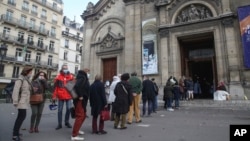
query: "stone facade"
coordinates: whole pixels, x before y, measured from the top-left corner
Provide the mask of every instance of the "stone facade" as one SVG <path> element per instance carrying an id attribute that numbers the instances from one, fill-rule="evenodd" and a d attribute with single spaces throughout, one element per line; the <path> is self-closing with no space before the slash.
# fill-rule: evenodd
<path id="1" fill-rule="evenodd" d="M 166 81 L 169 76 L 174 76 L 178 79 L 183 75 L 197 78 L 196 73 L 210 77 L 210 86 L 216 87 L 218 81 L 223 81 L 226 83 L 228 90 L 234 99 L 241 99 L 246 95 L 250 97 L 249 91 L 250 85 L 250 71 L 244 67 L 242 58 L 243 52 L 236 8 L 250 4 L 249 0 L 243 0 L 239 2 L 232 0 L 135 0 L 103 0 L 94 5 L 91 2 L 81 16 L 85 22 L 84 37 L 84 54 L 82 58 L 82 66 L 90 68 L 92 74 L 102 74 L 103 70 L 102 59 L 115 57 L 117 60 L 117 73 L 132 72 L 136 70 L 139 76 L 148 75 L 155 78 L 157 83 L 161 86 L 165 85 Z M 156 69 L 150 73 L 146 73 L 145 69 L 149 69 L 152 65 Z M 201 68 L 196 72 L 198 66 L 206 66 L 210 71 Z M 199 72 L 206 71 L 212 75 L 210 75 Z M 146 46 L 151 43 L 151 48 Z M 153 65 L 149 64 L 154 60 Z M 206 63 L 210 65 L 203 65 Z"/>

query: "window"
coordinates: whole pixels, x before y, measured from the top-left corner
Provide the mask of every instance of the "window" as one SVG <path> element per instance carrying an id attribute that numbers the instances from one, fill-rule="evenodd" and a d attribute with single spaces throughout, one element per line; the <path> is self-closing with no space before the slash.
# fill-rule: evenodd
<path id="1" fill-rule="evenodd" d="M 31 13 L 36 15 L 37 13 L 37 6 L 36 5 L 32 5 L 32 8 Z"/>
<path id="2" fill-rule="evenodd" d="M 43 9 L 42 8 L 41 18 L 47 19 L 46 18 L 48 17 L 46 15 L 47 11 Z"/>
<path id="3" fill-rule="evenodd" d="M 43 38 L 38 38 L 38 41 L 37 46 L 41 48 L 43 48 Z"/>
<path id="4" fill-rule="evenodd" d="M 75 58 L 76 63 L 79 63 L 79 57 L 80 56 L 76 55 L 76 60 Z"/>
<path id="5" fill-rule="evenodd" d="M 45 24 L 44 23 L 40 23 L 40 32 L 44 32 L 45 30 Z"/>
<path id="6" fill-rule="evenodd" d="M 53 14 L 52 21 L 53 23 L 57 23 L 57 15 Z"/>
<path id="7" fill-rule="evenodd" d="M 26 52 L 25 59 L 26 62 L 30 62 L 31 58 L 31 51 L 27 50 Z"/>
<path id="8" fill-rule="evenodd" d="M 48 70 L 47 72 L 47 76 L 49 80 L 51 78 L 51 74 L 52 72 Z"/>
<path id="9" fill-rule="evenodd" d="M 48 58 L 48 65 L 51 66 L 52 66 L 52 64 L 53 56 L 49 55 Z"/>
<path id="10" fill-rule="evenodd" d="M 18 78 L 19 72 L 19 66 L 14 66 L 12 76 L 14 78 Z"/>
<path id="11" fill-rule="evenodd" d="M 53 8 L 56 9 L 57 9 L 57 4 L 53 2 Z"/>
<path id="12" fill-rule="evenodd" d="M 51 27 L 51 36 L 55 37 L 56 35 L 56 28 L 55 27 Z"/>
<path id="13" fill-rule="evenodd" d="M 32 35 L 28 35 L 27 43 L 30 45 L 33 45 L 34 44 L 33 37 Z"/>
<path id="14" fill-rule="evenodd" d="M 6 20 L 11 21 L 12 21 L 13 13 L 13 12 L 8 10 L 6 13 Z"/>
<path id="15" fill-rule="evenodd" d="M 40 69 L 35 69 L 34 74 L 35 74 L 39 73 Z"/>
<path id="16" fill-rule="evenodd" d="M 22 15 L 20 20 L 20 24 L 23 26 L 27 25 L 26 24 L 26 16 L 24 16 Z"/>
<path id="17" fill-rule="evenodd" d="M 15 6 L 16 6 L 16 4 L 15 0 L 8 0 L 8 4 Z"/>
<path id="18" fill-rule="evenodd" d="M 6 38 L 8 38 L 10 34 L 10 31 L 11 29 L 7 27 L 4 27 L 3 32 L 3 36 Z"/>
<path id="19" fill-rule="evenodd" d="M 54 41 L 50 41 L 49 49 L 50 51 L 54 51 Z"/>
<path id="20" fill-rule="evenodd" d="M 69 48 L 69 40 L 65 39 L 65 48 Z"/>
<path id="21" fill-rule="evenodd" d="M 77 74 L 79 69 L 79 66 L 77 64 L 75 67 L 75 74 Z"/>
<path id="22" fill-rule="evenodd" d="M 66 51 L 64 51 L 64 60 L 68 60 L 68 52 Z"/>
<path id="23" fill-rule="evenodd" d="M 31 29 L 35 29 L 35 20 L 34 19 L 30 19 L 30 27 Z"/>
<path id="24" fill-rule="evenodd" d="M 16 53 L 15 58 L 16 56 L 17 61 L 23 61 L 23 57 L 22 54 L 23 50 L 19 48 L 16 48 Z"/>
<path id="25" fill-rule="evenodd" d="M 24 32 L 20 32 L 22 31 L 18 32 L 18 41 L 21 43 L 23 43 L 24 39 Z"/>
<path id="26" fill-rule="evenodd" d="M 42 4 L 46 4 L 46 0 L 42 0 Z"/>
<path id="27" fill-rule="evenodd" d="M 24 1 L 22 7 L 23 10 L 28 11 L 29 11 L 29 3 L 26 1 Z"/>
<path id="28" fill-rule="evenodd" d="M 37 53 L 36 56 L 36 63 L 38 64 L 42 63 L 40 62 L 41 60 L 41 53 Z"/>
<path id="29" fill-rule="evenodd" d="M 76 45 L 76 51 L 80 51 L 80 44 L 78 42 Z"/>
<path id="30" fill-rule="evenodd" d="M 69 28 L 66 28 L 66 32 L 69 33 Z"/>

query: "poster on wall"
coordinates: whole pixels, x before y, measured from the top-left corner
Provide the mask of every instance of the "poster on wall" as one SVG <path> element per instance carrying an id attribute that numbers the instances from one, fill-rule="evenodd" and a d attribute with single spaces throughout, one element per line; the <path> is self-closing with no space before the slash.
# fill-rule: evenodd
<path id="1" fill-rule="evenodd" d="M 156 74 L 158 73 L 158 62 L 157 51 L 156 34 L 156 20 L 154 17 L 153 19 L 147 20 L 142 22 L 142 73 L 143 75 Z"/>
<path id="2" fill-rule="evenodd" d="M 238 16 L 240 24 L 240 28 L 242 41 L 243 48 L 244 62 L 245 67 L 250 69 L 250 4 L 249 6 L 239 7 L 238 10 Z"/>

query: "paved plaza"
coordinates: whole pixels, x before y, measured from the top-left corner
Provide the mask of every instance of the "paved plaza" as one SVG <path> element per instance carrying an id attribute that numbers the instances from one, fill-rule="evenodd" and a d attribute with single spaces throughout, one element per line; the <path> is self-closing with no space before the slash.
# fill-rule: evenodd
<path id="1" fill-rule="evenodd" d="M 85 140 L 100 141 L 109 141 L 113 140 L 126 141 L 193 141 L 229 141 L 229 124 L 250 124 L 250 112 L 248 108 L 225 108 L 189 106 L 185 106 L 173 112 L 169 112 L 161 108 L 150 117 L 143 117 L 142 123 L 134 123 L 126 126 L 129 127 L 125 130 L 113 129 L 113 122 L 109 121 L 105 122 L 105 130 L 109 133 L 105 135 L 95 135 L 91 134 L 91 118 L 86 119 L 82 129 L 85 133 L 84 137 Z M 64 127 L 60 130 L 55 130 L 57 123 L 57 111 L 50 111 L 48 107 L 48 103 L 46 103 L 39 129 L 41 133 L 34 133 L 30 134 L 28 131 L 31 111 L 28 110 L 26 119 L 21 129 L 24 141 L 69 141 L 70 139 L 72 129 Z M 11 139 L 13 125 L 16 117 L 17 111 L 11 104 L 2 103 L 0 106 L 0 141 L 10 141 Z M 73 124 L 73 120 L 71 118 L 71 124 Z"/>

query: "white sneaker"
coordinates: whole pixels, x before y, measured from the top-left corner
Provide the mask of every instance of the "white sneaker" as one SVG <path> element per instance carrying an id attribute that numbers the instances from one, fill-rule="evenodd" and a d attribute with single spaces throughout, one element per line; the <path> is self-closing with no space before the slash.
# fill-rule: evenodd
<path id="1" fill-rule="evenodd" d="M 84 131 L 79 130 L 79 132 L 77 132 L 81 135 L 84 135 L 85 134 Z"/>
<path id="2" fill-rule="evenodd" d="M 78 137 L 80 136 L 72 137 L 71 135 L 71 140 L 73 141 L 84 140 L 84 138 L 82 137 Z"/>
<path id="3" fill-rule="evenodd" d="M 173 111 L 175 110 L 171 108 L 167 108 L 167 111 Z"/>

